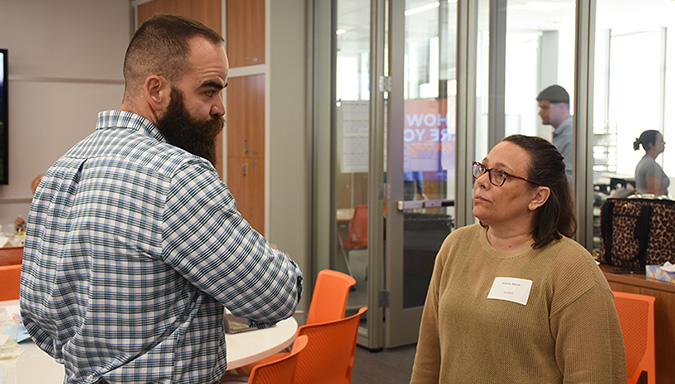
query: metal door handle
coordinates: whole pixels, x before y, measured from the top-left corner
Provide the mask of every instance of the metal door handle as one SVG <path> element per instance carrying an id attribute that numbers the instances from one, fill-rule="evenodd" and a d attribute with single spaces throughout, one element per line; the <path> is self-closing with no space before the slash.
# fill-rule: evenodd
<path id="1" fill-rule="evenodd" d="M 428 208 L 434 208 L 443 207 L 454 206 L 454 200 L 444 199 L 433 199 L 431 200 L 423 200 L 401 201 L 397 201 L 397 210 L 402 211 L 411 209 Z"/>

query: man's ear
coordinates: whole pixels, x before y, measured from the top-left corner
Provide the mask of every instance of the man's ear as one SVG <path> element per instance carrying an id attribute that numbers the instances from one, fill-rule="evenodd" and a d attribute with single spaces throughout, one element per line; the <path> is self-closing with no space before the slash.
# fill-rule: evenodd
<path id="1" fill-rule="evenodd" d="M 528 206 L 529 210 L 533 211 L 542 206 L 543 206 L 550 196 L 551 192 L 549 187 L 543 186 L 538 186 Z"/>
<path id="2" fill-rule="evenodd" d="M 164 110 L 168 107 L 170 100 L 171 87 L 168 81 L 164 76 L 158 75 L 152 75 L 147 77 L 143 86 L 143 94 L 148 104 L 153 110 L 154 114 L 162 115 Z"/>

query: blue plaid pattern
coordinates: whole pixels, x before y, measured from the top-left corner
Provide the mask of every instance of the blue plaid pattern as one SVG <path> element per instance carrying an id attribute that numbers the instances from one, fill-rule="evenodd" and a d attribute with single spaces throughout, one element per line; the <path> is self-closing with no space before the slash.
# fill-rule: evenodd
<path id="1" fill-rule="evenodd" d="M 223 306 L 236 315 L 248 318 L 252 325 L 263 328 L 294 314 L 302 289 L 302 274 L 295 262 L 276 250 L 242 218 L 228 189 L 209 162 L 167 143 L 153 124 L 139 115 L 122 111 L 100 112 L 96 131 L 72 148 L 47 171 L 34 198 L 29 215 L 21 282 L 21 312 L 25 325 L 37 345 L 65 366 L 67 383 L 94 383 L 101 377 L 112 383 L 217 383 L 226 369 L 226 349 L 223 328 Z"/>

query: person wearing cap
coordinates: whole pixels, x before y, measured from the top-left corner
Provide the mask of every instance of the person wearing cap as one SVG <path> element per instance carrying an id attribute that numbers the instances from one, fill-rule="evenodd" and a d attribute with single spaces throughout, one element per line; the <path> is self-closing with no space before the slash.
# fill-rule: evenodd
<path id="1" fill-rule="evenodd" d="M 563 155 L 565 166 L 565 172 L 571 187 L 573 186 L 573 164 L 574 160 L 573 147 L 573 119 L 570 113 L 570 100 L 568 92 L 562 87 L 558 85 L 552 85 L 540 92 L 536 99 L 540 108 L 539 115 L 544 125 L 551 125 L 554 129 L 552 137 L 552 142 L 558 150 Z"/>

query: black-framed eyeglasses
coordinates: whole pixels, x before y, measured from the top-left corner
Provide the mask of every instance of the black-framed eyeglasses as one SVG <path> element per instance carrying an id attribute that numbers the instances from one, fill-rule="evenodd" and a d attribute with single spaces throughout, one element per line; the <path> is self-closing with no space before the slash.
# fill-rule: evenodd
<path id="1" fill-rule="evenodd" d="M 485 167 L 482 163 L 477 162 L 473 162 L 472 169 L 472 174 L 474 178 L 478 178 L 487 172 L 489 180 L 492 184 L 499 187 L 503 185 L 507 178 L 513 178 L 518 179 L 532 183 L 538 186 L 541 186 L 541 184 L 537 182 L 521 177 L 510 174 L 498 169 Z"/>

